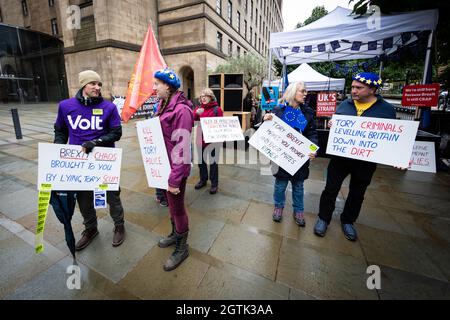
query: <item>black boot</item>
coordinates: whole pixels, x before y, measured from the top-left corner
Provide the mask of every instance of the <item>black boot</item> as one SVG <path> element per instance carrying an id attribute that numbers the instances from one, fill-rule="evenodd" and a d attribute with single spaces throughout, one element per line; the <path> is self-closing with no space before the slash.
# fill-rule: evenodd
<path id="1" fill-rule="evenodd" d="M 188 248 L 187 240 L 188 236 L 188 231 L 184 232 L 186 233 L 179 234 L 175 231 L 176 239 L 176 246 L 175 250 L 166 262 L 163 268 L 164 268 L 165 271 L 169 271 L 173 270 L 179 266 L 188 256 L 189 255 Z"/>
<path id="2" fill-rule="evenodd" d="M 165 248 L 172 245 L 176 243 L 175 226 L 174 220 L 173 219 L 169 219 L 171 220 L 172 230 L 170 234 L 166 237 L 163 238 L 159 240 L 158 245 L 161 248 Z"/>

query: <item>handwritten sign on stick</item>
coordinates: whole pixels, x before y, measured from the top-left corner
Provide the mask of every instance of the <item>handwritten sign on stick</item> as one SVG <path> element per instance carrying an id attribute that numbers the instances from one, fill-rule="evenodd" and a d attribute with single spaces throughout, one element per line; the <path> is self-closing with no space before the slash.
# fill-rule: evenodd
<path id="1" fill-rule="evenodd" d="M 273 115 L 273 120 L 264 122 L 249 141 L 249 144 L 264 154 L 267 158 L 275 163 L 292 175 L 294 175 L 306 162 L 309 158 L 308 153 L 315 153 L 319 148 L 319 147 L 306 138 L 300 133 L 295 130 L 275 115 Z"/>
<path id="2" fill-rule="evenodd" d="M 137 122 L 137 129 L 139 142 L 145 170 L 149 187 L 158 188 L 168 190 L 168 180 L 171 169 L 163 136 L 159 117 L 151 119 Z"/>
<path id="3" fill-rule="evenodd" d="M 42 184 L 51 184 L 51 189 L 63 191 L 76 190 L 94 190 L 101 185 L 105 185 L 106 190 L 113 191 L 119 190 L 122 153 L 122 149 L 118 148 L 113 148 L 95 147 L 91 153 L 87 154 L 82 151 L 82 147 L 77 145 L 70 145 L 38 143 L 38 187 Z"/>
<path id="4" fill-rule="evenodd" d="M 201 126 L 205 143 L 212 143 L 228 141 L 235 141 L 244 140 L 244 138 L 239 120 L 239 118 L 235 116 L 229 117 L 210 117 L 200 118 Z"/>
<path id="5" fill-rule="evenodd" d="M 383 164 L 406 168 L 408 167 L 419 123 L 415 121 L 397 120 L 339 115 L 333 115 L 332 120 L 333 125 L 330 130 L 326 152 L 329 154 Z"/>
<path id="6" fill-rule="evenodd" d="M 435 146 L 435 142 L 419 141 L 415 141 L 411 158 L 410 166 L 409 170 L 415 171 L 419 171 L 432 173 L 436 173 L 436 165 Z"/>

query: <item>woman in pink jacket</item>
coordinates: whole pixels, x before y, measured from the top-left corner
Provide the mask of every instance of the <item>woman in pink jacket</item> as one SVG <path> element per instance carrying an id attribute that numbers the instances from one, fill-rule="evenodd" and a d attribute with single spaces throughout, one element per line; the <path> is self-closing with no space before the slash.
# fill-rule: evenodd
<path id="1" fill-rule="evenodd" d="M 169 159 L 171 170 L 168 182 L 169 186 L 166 195 L 168 201 L 172 225 L 172 233 L 166 237 L 161 239 L 158 244 L 161 247 L 166 247 L 175 244 L 175 250 L 166 262 L 164 266 L 164 271 L 169 271 L 178 267 L 189 256 L 187 242 L 189 226 L 184 200 L 187 179 L 190 173 L 191 167 L 190 145 L 193 122 L 193 116 L 191 104 L 185 97 L 183 92 L 179 91 L 180 83 L 179 78 L 173 70 L 166 68 L 158 71 L 154 74 L 155 80 L 154 88 L 160 101 L 156 116 L 159 116 L 163 135 Z"/>

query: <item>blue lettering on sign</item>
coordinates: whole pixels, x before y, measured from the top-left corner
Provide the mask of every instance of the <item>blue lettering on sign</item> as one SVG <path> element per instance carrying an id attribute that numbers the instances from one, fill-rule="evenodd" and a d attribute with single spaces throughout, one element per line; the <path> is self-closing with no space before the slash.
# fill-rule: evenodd
<path id="1" fill-rule="evenodd" d="M 340 119 L 336 119 L 336 125 L 342 127 L 353 127 L 355 125 L 356 121 Z"/>
<path id="2" fill-rule="evenodd" d="M 84 176 L 85 180 L 83 181 L 87 183 L 91 183 L 93 182 L 95 183 L 99 181 L 100 179 L 100 177 L 94 176 Z"/>
<path id="3" fill-rule="evenodd" d="M 112 169 L 112 165 L 104 164 L 99 164 L 98 166 L 98 170 L 100 170 L 111 171 Z"/>
<path id="4" fill-rule="evenodd" d="M 64 174 L 66 175 L 61 175 L 60 180 L 62 182 L 76 183 L 80 183 L 82 182 L 81 175 L 70 175 Z"/>
<path id="5" fill-rule="evenodd" d="M 57 174 L 53 174 L 50 173 L 46 174 L 46 182 L 51 182 L 55 180 L 57 176 Z"/>
<path id="6" fill-rule="evenodd" d="M 146 155 L 150 155 L 155 154 L 157 150 L 156 146 L 149 146 L 147 147 L 143 147 L 144 151 L 144 152 Z"/>
<path id="7" fill-rule="evenodd" d="M 343 145 L 353 145 L 353 147 L 356 143 L 356 140 L 354 139 L 347 139 L 347 140 L 343 138 L 334 137 L 333 139 L 333 143 Z"/>

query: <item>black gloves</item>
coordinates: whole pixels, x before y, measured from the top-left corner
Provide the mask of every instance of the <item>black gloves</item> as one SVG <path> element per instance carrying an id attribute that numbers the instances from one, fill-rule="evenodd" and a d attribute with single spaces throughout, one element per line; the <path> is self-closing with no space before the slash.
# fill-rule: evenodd
<path id="1" fill-rule="evenodd" d="M 92 151 L 94 147 L 98 144 L 98 140 L 90 140 L 92 141 L 87 141 L 82 144 L 82 147 L 86 149 L 85 153 L 88 154 Z"/>

